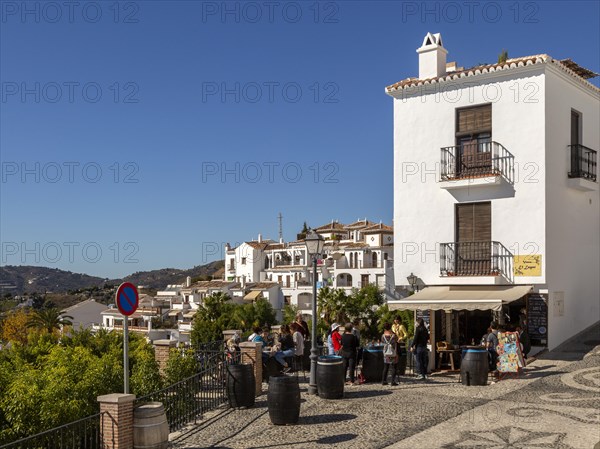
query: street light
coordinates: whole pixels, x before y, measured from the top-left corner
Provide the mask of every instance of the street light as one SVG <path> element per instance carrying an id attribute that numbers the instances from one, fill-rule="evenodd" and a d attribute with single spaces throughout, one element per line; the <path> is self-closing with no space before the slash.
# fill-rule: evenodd
<path id="1" fill-rule="evenodd" d="M 322 253 L 324 241 L 321 235 L 318 234 L 310 229 L 305 239 L 306 248 L 308 257 L 312 258 L 313 270 L 313 295 L 312 310 L 311 349 L 310 362 L 311 360 L 310 376 L 308 390 L 308 394 L 317 394 L 316 377 L 317 361 L 318 357 L 317 338 L 317 257 Z"/>
<path id="2" fill-rule="evenodd" d="M 411 272 L 411 273 L 408 277 L 407 275 L 407 279 L 410 285 L 413 290 L 413 292 L 418 291 L 418 287 L 417 280 L 418 282 L 418 277 L 416 276 Z"/>

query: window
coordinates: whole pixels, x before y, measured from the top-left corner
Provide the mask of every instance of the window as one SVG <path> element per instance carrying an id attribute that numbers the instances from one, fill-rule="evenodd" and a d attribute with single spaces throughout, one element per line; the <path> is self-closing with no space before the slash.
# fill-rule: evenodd
<path id="1" fill-rule="evenodd" d="M 246 263 L 246 257 L 242 257 L 241 262 L 242 265 L 245 265 Z"/>
<path id="2" fill-rule="evenodd" d="M 459 109 L 456 110 L 456 126 L 457 166 L 456 164 L 457 175 L 467 176 L 488 173 L 491 168 L 492 114 L 491 104 L 486 105 Z"/>
<path id="3" fill-rule="evenodd" d="M 581 126 L 582 122 L 581 117 L 581 113 L 571 109 L 571 145 L 577 145 L 581 144 L 581 134 L 582 128 Z"/>

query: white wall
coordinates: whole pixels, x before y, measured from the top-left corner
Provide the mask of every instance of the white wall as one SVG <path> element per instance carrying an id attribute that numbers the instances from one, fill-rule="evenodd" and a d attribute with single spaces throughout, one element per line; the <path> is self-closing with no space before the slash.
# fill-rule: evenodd
<path id="1" fill-rule="evenodd" d="M 416 96 L 394 100 L 394 260 L 395 277 L 400 286 L 406 284 L 406 277 L 412 272 L 427 285 L 494 283 L 494 278 L 453 277 L 440 277 L 439 243 L 454 242 L 455 203 L 492 200 L 492 239 L 501 242 L 514 253 L 526 254 L 525 245 L 530 242 L 537 246 L 536 251 L 545 260 L 544 184 L 544 92 L 543 66 L 529 67 L 495 74 L 480 76 L 444 84 L 444 94 L 434 93 L 419 95 L 422 90 L 416 91 Z M 516 165 L 519 169 L 515 186 L 486 186 L 457 190 L 447 190 L 440 187 L 440 148 L 455 145 L 455 108 L 489 103 L 492 102 L 492 139 L 503 145 L 514 155 Z M 517 278 L 517 283 L 546 282 L 544 275 L 540 278 Z"/>
<path id="2" fill-rule="evenodd" d="M 553 348 L 573 335 L 600 320 L 600 198 L 598 190 L 586 192 L 567 187 L 567 173 L 570 168 L 569 151 L 567 147 L 570 143 L 570 120 L 571 108 L 583 114 L 583 135 L 582 144 L 598 152 L 600 148 L 599 124 L 600 98 L 598 94 L 592 95 L 588 89 L 583 89 L 561 75 L 558 70 L 547 70 L 546 110 L 547 124 L 546 131 L 547 153 L 546 170 L 547 236 L 548 240 L 547 255 L 547 272 L 549 296 L 549 349 Z M 564 316 L 559 316 L 556 292 L 564 292 Z"/>

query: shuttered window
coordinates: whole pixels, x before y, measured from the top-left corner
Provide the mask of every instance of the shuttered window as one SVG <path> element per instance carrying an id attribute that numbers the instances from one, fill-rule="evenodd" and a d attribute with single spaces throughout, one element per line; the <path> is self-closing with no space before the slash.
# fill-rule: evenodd
<path id="1" fill-rule="evenodd" d="M 492 129 L 491 115 L 492 111 L 491 104 L 486 105 L 466 108 L 456 110 L 456 136 L 462 136 L 487 132 L 491 133 Z"/>
<path id="2" fill-rule="evenodd" d="M 576 145 L 580 144 L 580 138 L 579 140 L 580 132 L 580 115 L 578 112 L 571 110 L 571 145 Z"/>
<path id="3" fill-rule="evenodd" d="M 464 242 L 491 241 L 491 202 L 484 202 L 482 203 L 477 203 L 461 204 L 457 205 L 456 214 L 456 242 Z"/>

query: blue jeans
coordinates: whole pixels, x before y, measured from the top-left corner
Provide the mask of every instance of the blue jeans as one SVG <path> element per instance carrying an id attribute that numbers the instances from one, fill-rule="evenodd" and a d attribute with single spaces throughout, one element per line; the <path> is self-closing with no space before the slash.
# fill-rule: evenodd
<path id="1" fill-rule="evenodd" d="M 296 354 L 294 349 L 287 349 L 289 350 L 281 351 L 277 351 L 275 355 L 275 360 L 276 358 L 277 362 L 284 366 L 286 365 L 285 358 L 288 357 L 292 357 Z"/>
<path id="2" fill-rule="evenodd" d="M 417 373 L 421 375 L 427 375 L 427 366 L 428 358 L 427 347 L 420 345 L 416 347 L 416 353 L 415 357 L 416 363 Z"/>

